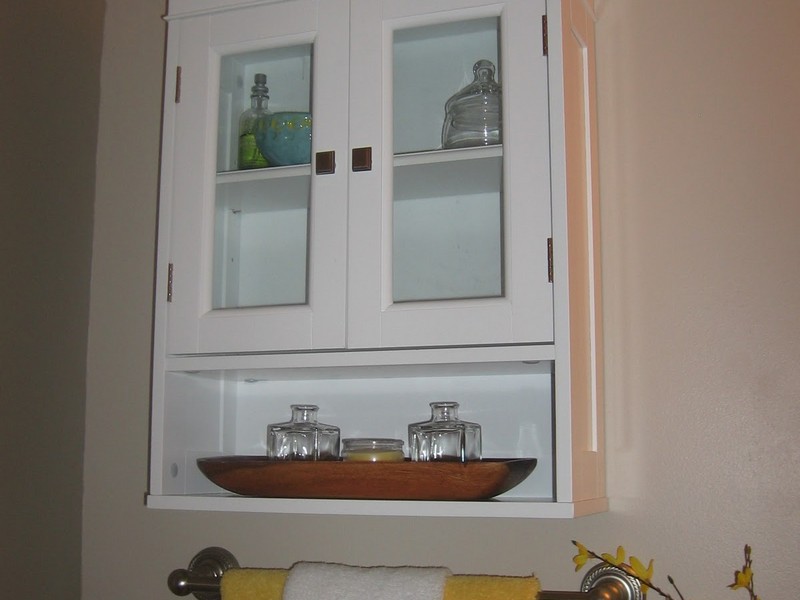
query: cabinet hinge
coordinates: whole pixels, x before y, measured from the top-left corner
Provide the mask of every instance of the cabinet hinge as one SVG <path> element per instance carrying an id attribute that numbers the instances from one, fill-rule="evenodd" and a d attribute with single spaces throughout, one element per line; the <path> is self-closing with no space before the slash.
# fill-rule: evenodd
<path id="1" fill-rule="evenodd" d="M 544 56 L 548 56 L 548 28 L 547 15 L 542 15 L 542 32 L 543 54 Z"/>
<path id="2" fill-rule="evenodd" d="M 173 264 L 169 263 L 168 267 L 168 271 L 167 278 L 168 278 L 167 285 L 167 302 L 171 302 L 173 293 Z"/>
<path id="3" fill-rule="evenodd" d="M 175 100 L 174 98 L 175 103 L 179 103 L 181 95 L 181 84 L 182 70 L 181 66 L 176 66 L 176 77 L 175 96 Z"/>
<path id="4" fill-rule="evenodd" d="M 548 282 L 551 283 L 553 282 L 553 247 L 552 238 L 547 238 L 547 268 Z"/>

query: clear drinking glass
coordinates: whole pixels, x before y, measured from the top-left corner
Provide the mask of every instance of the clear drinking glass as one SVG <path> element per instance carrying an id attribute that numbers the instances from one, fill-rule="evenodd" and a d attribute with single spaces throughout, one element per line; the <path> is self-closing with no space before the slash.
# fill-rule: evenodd
<path id="1" fill-rule="evenodd" d="M 339 458 L 340 442 L 340 431 L 338 427 L 321 423 L 317 421 L 319 407 L 315 405 L 291 405 L 292 416 L 290 421 L 282 423 L 270 424 L 267 429 L 267 454 L 270 458 L 282 460 L 335 460 Z"/>
<path id="2" fill-rule="evenodd" d="M 481 428 L 479 424 L 460 420 L 458 416 L 458 410 L 459 404 L 455 402 L 435 402 L 430 404 L 432 414 L 430 420 L 411 424 L 408 427 L 410 454 L 412 461 L 458 461 L 479 460 L 481 456 Z"/>

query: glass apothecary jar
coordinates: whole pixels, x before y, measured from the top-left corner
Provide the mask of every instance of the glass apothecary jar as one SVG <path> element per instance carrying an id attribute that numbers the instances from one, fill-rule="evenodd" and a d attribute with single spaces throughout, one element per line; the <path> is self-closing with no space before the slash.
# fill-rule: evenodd
<path id="1" fill-rule="evenodd" d="M 408 431 L 411 460 L 416 461 L 458 461 L 479 460 L 481 456 L 481 428 L 479 424 L 460 420 L 458 416 L 459 403 L 455 402 L 434 402 L 430 404 L 431 410 L 431 417 L 428 421 L 413 423 L 408 426 Z"/>
<path id="2" fill-rule="evenodd" d="M 267 429 L 267 456 L 272 459 L 283 460 L 335 460 L 339 459 L 340 443 L 340 431 L 338 427 L 317 422 L 319 406 L 307 404 L 291 405 L 291 420 L 283 423 L 270 424 Z"/>
<path id="3" fill-rule="evenodd" d="M 501 87 L 495 80 L 495 66 L 491 61 L 483 59 L 476 62 L 473 67 L 474 81 L 449 99 L 445 106 L 445 119 L 442 132 L 442 148 L 459 148 L 499 144 L 502 140 L 502 94 Z"/>

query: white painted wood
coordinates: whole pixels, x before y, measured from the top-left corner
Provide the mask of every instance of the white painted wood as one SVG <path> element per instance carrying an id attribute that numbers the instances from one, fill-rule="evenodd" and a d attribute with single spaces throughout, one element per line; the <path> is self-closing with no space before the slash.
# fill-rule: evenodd
<path id="1" fill-rule="evenodd" d="M 376 160 L 370 173 L 355 173 L 351 179 L 348 316 L 348 348 L 540 342 L 552 342 L 552 290 L 547 278 L 547 239 L 551 234 L 548 129 L 547 62 L 541 50 L 541 17 L 545 11 L 544 2 L 506 2 L 480 6 L 477 2 L 446 2 L 433 5 L 408 2 L 374 2 L 356 0 L 359 23 L 354 23 L 353 37 L 360 42 L 353 54 L 351 73 L 351 122 L 360 124 L 353 132 L 355 146 L 371 146 Z M 497 58 L 497 33 L 493 45 L 483 49 L 502 66 L 504 111 L 507 123 L 502 151 L 503 171 L 502 245 L 491 251 L 504 258 L 503 276 L 466 288 L 449 286 L 451 299 L 432 302 L 395 302 L 395 297 L 410 298 L 405 281 L 416 277 L 432 286 L 446 287 L 451 275 L 445 270 L 459 264 L 447 258 L 447 247 L 428 244 L 407 255 L 393 254 L 393 232 L 399 224 L 419 235 L 427 230 L 423 208 L 406 217 L 407 204 L 395 208 L 393 192 L 406 182 L 407 156 L 394 157 L 395 146 L 400 151 L 429 146 L 434 142 L 393 141 L 393 133 L 404 126 L 394 125 L 392 101 L 403 96 L 393 88 L 394 34 L 403 35 L 404 45 L 421 47 L 401 52 L 418 66 L 423 88 L 432 87 L 431 77 L 441 71 L 420 28 L 470 21 L 498 18 L 500 24 L 501 56 Z M 460 70 L 466 70 L 470 82 L 472 65 L 477 56 L 462 60 L 457 82 L 440 97 L 433 127 L 428 120 L 433 105 L 427 97 L 421 97 L 419 118 L 403 112 L 398 118 L 407 119 L 409 130 L 420 120 L 440 133 L 445 99 L 466 83 Z M 448 171 L 416 169 L 410 176 L 420 189 L 431 179 L 445 181 L 448 173 L 457 173 L 456 184 L 448 182 L 449 194 L 457 190 L 464 177 L 451 166 Z M 463 211 L 475 211 L 481 199 L 468 193 L 456 206 Z M 399 256 L 411 267 L 411 274 L 393 273 L 393 260 Z M 441 218 L 469 222 L 453 208 Z M 432 65 L 426 72 L 418 56 L 428 51 Z M 362 82 L 383 81 L 382 91 L 373 86 L 365 91 Z M 470 164 L 471 176 L 480 176 L 485 167 Z M 486 258 L 491 241 L 475 244 Z M 477 210 L 474 218 L 486 224 L 488 215 Z M 443 272 L 436 271 L 436 260 L 444 258 Z M 437 198 L 437 191 L 433 190 L 421 198 Z M 395 295 L 392 284 L 401 285 L 403 290 Z M 427 298 L 424 288 L 416 298 Z M 434 153 L 431 160 L 440 161 L 442 157 Z M 447 34 L 459 41 L 458 32 Z M 399 241 L 414 239 L 404 235 Z M 424 257 L 439 248 L 434 256 Z"/>
<path id="2" fill-rule="evenodd" d="M 554 291 L 556 301 L 555 324 L 556 339 L 555 386 L 556 454 L 558 458 L 556 473 L 557 497 L 559 501 L 575 502 L 605 497 L 603 417 L 601 278 L 599 266 L 599 196 L 597 180 L 597 152 L 592 3 L 581 0 L 557 1 L 548 2 L 551 59 L 565 68 L 550 70 L 551 103 L 553 107 L 551 131 L 553 186 L 553 201 Z"/>
<path id="3" fill-rule="evenodd" d="M 239 8 L 249 6 L 256 6 L 281 2 L 286 0 L 169 0 L 169 14 L 165 17 L 168 21 L 225 11 L 234 8 Z"/>
<path id="4" fill-rule="evenodd" d="M 221 65 L 230 65 L 233 56 L 248 67 L 242 70 L 250 80 L 268 50 L 314 43 L 314 88 L 326 92 L 314 95 L 313 149 L 334 150 L 340 158 L 346 155 L 347 123 L 339 117 L 346 113 L 347 91 L 340 86 L 341 68 L 346 68 L 348 52 L 348 14 L 346 1 L 324 2 L 301 1 L 261 6 L 170 23 L 171 32 L 180 36 L 177 62 L 182 68 L 181 101 L 175 108 L 175 145 L 172 155 L 165 157 L 165 171 L 174 172 L 174 186 L 166 192 L 179 219 L 173 219 L 168 252 L 173 267 L 173 300 L 167 308 L 167 351 L 172 354 L 282 350 L 343 347 L 345 321 L 347 177 L 343 167 L 334 175 L 310 178 L 310 209 L 268 214 L 250 205 L 242 206 L 242 198 L 258 198 L 259 184 L 273 197 L 284 198 L 283 182 L 303 182 L 295 176 L 296 171 L 308 172 L 308 167 L 276 172 L 216 175 L 219 164 L 216 131 L 229 139 L 243 105 L 240 97 L 225 130 L 219 126 L 217 98 Z M 295 231 L 309 236 L 308 258 L 280 238 Z M 280 89 L 281 77 L 276 77 L 275 109 L 300 108 Z M 215 306 L 284 303 L 288 305 L 216 310 Z M 247 282 L 248 274 L 263 287 L 271 285 L 278 290 L 265 296 L 264 290 Z M 264 258 L 253 261 L 242 254 L 249 249 Z M 230 252 L 215 255 L 215 242 Z M 224 285 L 213 282 L 215 267 L 220 281 L 225 272 Z M 306 187 L 290 193 L 303 200 Z M 258 230 L 262 230 L 269 240 L 259 239 Z M 268 85 L 275 85 L 268 73 Z"/>
<path id="5" fill-rule="evenodd" d="M 409 501 L 333 500 L 301 499 L 267 499 L 210 495 L 200 496 L 148 495 L 147 502 L 148 507 L 165 509 L 294 514 L 310 514 L 388 516 L 441 517 L 522 518 L 573 518 L 608 510 L 608 504 L 605 498 L 579 503 L 549 502 L 535 499 L 485 502 Z"/>
<path id="6" fill-rule="evenodd" d="M 602 429 L 602 345 L 593 112 L 593 72 L 588 61 L 582 68 L 585 109 L 576 135 L 572 88 L 575 72 L 564 73 L 569 43 L 576 39 L 588 47 L 584 60 L 591 61 L 591 33 L 577 16 L 587 2 L 440 0 L 433 9 L 429 0 L 294 0 L 285 2 L 226 0 L 176 0 L 169 21 L 167 73 L 182 67 L 181 104 L 173 104 L 174 83 L 167 77 L 155 322 L 150 489 L 147 506 L 170 509 L 292 513 L 541 518 L 570 518 L 608 509 L 604 491 Z M 252 499 L 226 495 L 203 477 L 194 463 L 199 456 L 263 453 L 266 424 L 287 418 L 289 404 L 297 400 L 321 405 L 320 420 L 341 425 L 344 436 L 378 435 L 405 438 L 408 422 L 426 419 L 429 401 L 454 398 L 462 403 L 461 417 L 483 424 L 485 456 L 536 456 L 541 461 L 531 478 L 493 503 Z M 469 20 L 483 37 L 486 19 L 499 19 L 503 33 L 499 49 L 507 126 L 503 146 L 463 150 L 436 150 L 429 108 L 420 112 L 423 134 L 391 125 L 393 105 L 398 102 L 391 74 L 392 31 Z M 479 216 L 498 186 L 484 172 L 502 164 L 505 292 L 501 297 L 393 303 L 392 242 L 395 183 L 401 183 L 409 206 L 429 194 L 445 205 L 460 194 Z M 246 99 L 245 92 L 218 95 L 219 85 L 241 76 L 245 80 L 274 60 L 274 49 L 314 43 L 314 150 L 336 151 L 336 174 L 315 176 L 310 165 L 245 172 L 230 171 L 235 148 L 225 142 Z M 292 191 L 310 180 L 308 304 L 215 310 L 214 261 L 240 252 L 242 244 L 268 258 L 290 247 L 281 237 L 305 210 L 303 195 Z M 297 266 L 282 273 L 251 259 L 225 272 L 225 290 L 240 301 L 272 295 L 247 281 L 248 269 L 271 281 L 283 278 L 288 303 L 302 293 Z M 351 172 L 350 149 L 364 146 L 373 148 L 373 170 Z M 281 201 L 265 208 L 257 197 L 262 185 L 281 190 Z M 541 15 L 548 12 L 550 56 L 541 57 Z M 547 283 L 546 240 L 553 236 L 554 284 Z M 214 254 L 215 214 L 228 211 L 215 230 L 230 254 Z M 175 264 L 173 302 L 166 302 L 168 264 Z M 276 92 L 276 104 L 299 104 L 303 95 Z M 426 88 L 419 106 L 433 106 L 435 95 Z M 478 236 L 474 243 L 484 255 L 492 240 Z M 429 228 L 412 209 L 409 223 Z"/>
<path id="7" fill-rule="evenodd" d="M 161 460 L 163 493 L 201 494 L 214 490 L 195 465 L 196 458 L 228 454 L 264 456 L 266 452 L 266 429 L 268 424 L 286 421 L 290 415 L 290 404 L 309 403 L 320 406 L 319 421 L 340 426 L 342 438 L 375 436 L 404 440 L 408 449 L 407 425 L 430 418 L 430 402 L 456 399 L 461 405 L 460 416 L 466 420 L 480 423 L 483 431 L 483 455 L 488 458 L 535 457 L 540 461 L 533 473 L 521 484 L 506 494 L 507 498 L 532 497 L 551 500 L 553 496 L 553 426 L 551 414 L 552 371 L 536 365 L 518 365 L 512 370 L 485 375 L 475 370 L 457 372 L 447 369 L 439 373 L 416 376 L 407 368 L 401 377 L 383 377 L 380 371 L 370 370 L 367 376 L 352 378 L 339 376 L 328 379 L 281 379 L 271 370 L 250 371 L 245 374 L 225 371 L 173 372 L 166 375 L 166 397 L 163 415 L 166 430 L 170 432 Z"/>
<path id="8" fill-rule="evenodd" d="M 419 376 L 430 370 L 432 376 L 443 372 L 451 374 L 465 374 L 461 370 L 473 371 L 484 374 L 502 373 L 517 368 L 529 373 L 533 364 L 551 370 L 543 364 L 554 359 L 555 351 L 553 345 L 534 345 L 530 346 L 513 346 L 406 349 L 371 351 L 335 352 L 270 353 L 222 355 L 201 355 L 170 357 L 162 362 L 166 371 L 217 371 L 224 370 L 245 372 L 249 370 L 270 369 L 278 379 L 350 377 L 357 378 L 376 370 L 381 371 L 381 378 L 411 375 Z"/>

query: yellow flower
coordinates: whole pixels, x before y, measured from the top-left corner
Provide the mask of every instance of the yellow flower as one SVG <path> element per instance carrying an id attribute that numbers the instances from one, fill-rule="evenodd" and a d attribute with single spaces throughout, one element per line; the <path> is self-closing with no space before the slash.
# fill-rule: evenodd
<path id="1" fill-rule="evenodd" d="M 607 562 L 615 566 L 620 566 L 625 560 L 625 551 L 622 545 L 618 546 L 616 556 L 613 556 L 607 553 L 604 553 L 600 556 Z"/>
<path id="2" fill-rule="evenodd" d="M 742 571 L 735 571 L 735 582 L 727 587 L 732 589 L 749 588 L 750 584 L 751 584 L 753 572 L 750 566 L 745 566 Z"/>
<path id="3" fill-rule="evenodd" d="M 590 558 L 600 560 L 623 571 L 630 577 L 638 581 L 640 585 L 641 597 L 645 600 L 648 591 L 653 591 L 667 600 L 672 600 L 672 596 L 663 591 L 652 582 L 654 567 L 654 560 L 650 559 L 646 567 L 638 557 L 632 555 L 626 560 L 626 553 L 623 546 L 617 546 L 616 555 L 605 553 L 599 555 L 582 544 L 574 540 L 572 542 L 578 549 L 578 553 L 572 558 L 576 566 L 575 571 L 580 570 Z M 750 600 L 760 600 L 759 596 L 755 594 L 753 587 L 753 575 L 750 545 L 745 545 L 745 561 L 741 571 L 734 571 L 735 582 L 727 586 L 732 589 L 744 589 L 748 591 Z M 681 600 L 683 597 L 671 576 L 667 576 L 668 581 L 674 588 Z"/>
<path id="4" fill-rule="evenodd" d="M 631 556 L 630 561 L 633 572 L 641 581 L 649 582 L 653 575 L 653 567 L 654 561 L 651 559 L 646 569 L 639 559 L 635 556 Z"/>
<path id="5" fill-rule="evenodd" d="M 578 548 L 578 553 L 573 557 L 573 561 L 575 564 L 575 572 L 579 571 L 586 563 L 589 558 L 588 550 L 585 546 L 578 542 L 573 540 L 573 544 Z"/>

